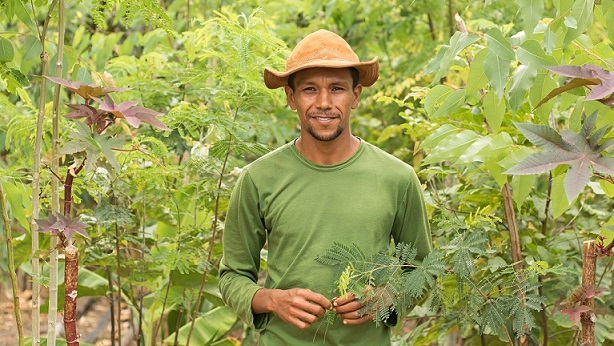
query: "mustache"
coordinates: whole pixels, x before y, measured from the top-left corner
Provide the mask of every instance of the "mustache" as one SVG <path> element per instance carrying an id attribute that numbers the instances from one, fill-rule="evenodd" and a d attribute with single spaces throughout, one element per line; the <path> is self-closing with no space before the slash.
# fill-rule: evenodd
<path id="1" fill-rule="evenodd" d="M 315 111 L 313 112 L 309 112 L 307 115 L 310 117 L 340 117 L 340 115 L 338 112 L 326 111 Z"/>

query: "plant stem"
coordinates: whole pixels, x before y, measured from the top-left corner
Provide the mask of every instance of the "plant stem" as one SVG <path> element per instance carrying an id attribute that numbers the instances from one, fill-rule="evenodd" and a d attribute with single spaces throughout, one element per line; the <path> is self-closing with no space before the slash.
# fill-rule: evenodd
<path id="1" fill-rule="evenodd" d="M 8 255 L 8 266 L 10 274 L 12 289 L 14 309 L 14 313 L 18 330 L 19 346 L 24 346 L 25 343 L 23 325 L 20 312 L 20 302 L 18 294 L 17 280 L 15 272 L 14 253 L 13 249 L 12 236 L 7 208 L 5 200 L 6 193 L 5 195 L 1 181 L 0 182 L 0 208 L 2 215 L 4 228 L 6 235 L 6 239 Z"/>
<path id="2" fill-rule="evenodd" d="M 121 268 L 120 247 L 120 243 L 119 228 L 116 222 L 115 225 L 115 236 L 116 240 L 115 245 L 116 256 L 117 284 L 118 291 L 117 296 L 117 305 L 118 309 L 117 318 L 117 327 L 118 341 L 118 345 L 121 346 L 121 294 L 122 290 L 121 281 Z M 114 335 L 111 337 L 113 338 L 116 336 Z"/>
<path id="3" fill-rule="evenodd" d="M 40 200 L 39 196 L 40 184 L 40 169 L 42 140 L 44 129 L 44 122 L 46 98 L 46 81 L 41 78 L 41 85 L 39 93 L 39 105 L 37 115 L 37 125 L 36 129 L 32 184 L 32 208 L 31 229 L 32 271 L 32 345 L 36 346 L 40 345 L 40 275 L 39 256 L 37 255 L 39 248 L 38 226 L 34 220 L 39 217 L 40 207 Z M 45 49 L 46 33 L 52 10 L 56 3 L 56 0 L 51 3 L 47 17 L 44 23 L 42 33 L 39 34 L 39 40 L 42 45 L 42 51 L 40 55 L 41 61 L 41 75 L 47 75 L 48 71 L 48 63 L 49 57 L 48 53 Z"/>
<path id="4" fill-rule="evenodd" d="M 78 260 L 79 256 L 78 249 L 73 245 L 69 243 L 65 248 L 65 293 L 64 316 L 64 324 L 67 346 L 79 346 L 79 336 L 77 333 L 76 320 L 78 273 Z"/>
<path id="5" fill-rule="evenodd" d="M 514 263 L 514 270 L 519 273 L 523 268 L 522 259 L 521 248 L 517 224 L 515 214 L 512 195 L 511 194 L 511 189 L 509 183 L 507 181 L 502 189 L 503 198 L 510 236 L 512 259 Z M 517 339 L 522 346 L 528 345 L 528 337 L 524 335 Z M 524 295 L 520 298 L 523 303 L 527 300 Z"/>
<path id="6" fill-rule="evenodd" d="M 111 340 L 111 346 L 115 346 L 115 337 L 114 339 L 115 331 L 115 324 L 114 309 L 115 307 L 113 291 L 113 284 L 112 279 L 111 270 L 109 266 L 106 266 L 107 277 L 109 289 L 108 297 L 110 301 L 110 310 L 111 331 L 111 335 L 114 336 L 110 338 Z"/>
<path id="7" fill-rule="evenodd" d="M 50 252 L 49 266 L 50 270 L 49 287 L 49 304 L 47 340 L 48 344 L 55 345 L 58 304 L 58 251 L 57 247 L 58 243 L 58 237 L 51 236 L 49 248 Z M 59 114 L 60 85 L 55 83 L 53 99 L 52 126 L 52 169 L 55 173 L 59 171 Z M 58 31 L 57 56 L 55 64 L 55 76 L 61 79 L 63 67 L 64 35 L 64 0 L 59 0 L 58 5 Z M 52 213 L 59 213 L 60 208 L 59 193 L 59 182 L 55 179 L 51 179 L 51 189 L 52 193 L 51 204 L 51 209 Z"/>
<path id="8" fill-rule="evenodd" d="M 582 277 L 582 288 L 594 289 L 596 278 L 596 248 L 594 239 L 583 243 L 583 254 Z M 596 342 L 595 337 L 595 325 L 596 319 L 594 309 L 594 297 L 583 299 L 582 304 L 587 306 L 591 309 L 586 312 L 581 312 L 582 337 L 581 341 L 583 346 L 584 345 L 594 346 Z"/>

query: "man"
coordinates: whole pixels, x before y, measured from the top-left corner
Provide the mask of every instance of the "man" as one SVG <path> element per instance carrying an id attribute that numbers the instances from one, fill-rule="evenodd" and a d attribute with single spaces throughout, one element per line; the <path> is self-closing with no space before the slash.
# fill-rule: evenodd
<path id="1" fill-rule="evenodd" d="M 378 58 L 362 63 L 343 38 L 329 31 L 320 30 L 305 37 L 293 50 L 282 73 L 265 68 L 264 81 L 268 88 L 284 87 L 290 109 L 296 110 L 300 123 L 300 137 L 255 161 L 245 168 L 232 194 L 225 225 L 223 258 L 219 285 L 224 300 L 244 322 L 260 331 L 260 345 L 310 345 L 314 343 L 333 345 L 390 345 L 389 328 L 370 322 L 372 316 L 360 314 L 363 303 L 350 294 L 334 299 L 336 286 L 335 268 L 320 263 L 315 259 L 323 254 L 336 242 L 350 245 L 355 244 L 366 254 L 376 254 L 389 248 L 391 237 L 397 242 L 411 243 L 418 248 L 418 258 L 422 259 L 431 249 L 431 237 L 420 183 L 412 167 L 352 135 L 350 129 L 350 114 L 358 105 L 363 86 L 371 86 L 379 76 Z M 267 277 L 263 288 L 257 284 L 260 262 L 260 250 L 268 243 Z M 328 309 L 338 316 L 330 327 L 321 318 Z"/>

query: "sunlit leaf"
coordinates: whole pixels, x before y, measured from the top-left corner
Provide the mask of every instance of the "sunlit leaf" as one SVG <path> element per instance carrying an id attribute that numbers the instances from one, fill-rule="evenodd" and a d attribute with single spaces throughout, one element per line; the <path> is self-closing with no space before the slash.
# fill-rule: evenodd
<path id="1" fill-rule="evenodd" d="M 493 52 L 491 51 L 487 56 L 484 62 L 484 70 L 495 92 L 499 98 L 502 98 L 504 93 L 505 87 L 507 83 L 511 64 L 511 60 L 507 60 L 502 58 Z"/>
<path id="2" fill-rule="evenodd" d="M 523 28 L 527 37 L 530 37 L 533 33 L 534 29 L 542 17 L 544 10 L 544 0 L 520 0 L 519 3 L 520 12 L 523 20 Z"/>
<path id="3" fill-rule="evenodd" d="M 514 60 L 516 57 L 515 52 L 513 51 L 511 43 L 505 38 L 500 30 L 496 27 L 489 30 L 484 36 L 487 42 L 488 42 L 488 46 L 492 52 L 502 59 L 507 60 Z"/>

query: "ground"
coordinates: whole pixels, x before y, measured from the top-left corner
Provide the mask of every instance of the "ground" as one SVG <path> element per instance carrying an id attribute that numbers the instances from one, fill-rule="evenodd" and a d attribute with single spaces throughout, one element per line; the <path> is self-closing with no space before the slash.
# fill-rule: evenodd
<path id="1" fill-rule="evenodd" d="M 80 341 L 83 343 L 89 343 L 98 346 L 104 346 L 111 345 L 110 337 L 111 333 L 110 316 L 109 311 L 110 307 L 107 298 L 98 298 L 82 297 L 78 302 L 78 311 L 77 330 L 81 337 Z M 18 345 L 18 330 L 14 313 L 12 297 L 6 289 L 0 288 L 0 346 L 14 346 Z M 19 294 L 21 310 L 20 308 L 22 322 L 25 336 L 31 336 L 32 318 L 31 298 L 32 294 L 30 290 L 25 290 Z M 132 329 L 129 322 L 130 317 L 128 309 L 122 309 L 122 346 L 133 346 L 137 344 L 131 334 Z M 47 337 L 47 314 L 41 314 L 41 337 Z M 57 321 L 63 338 L 63 326 L 62 315 L 58 314 Z"/>

